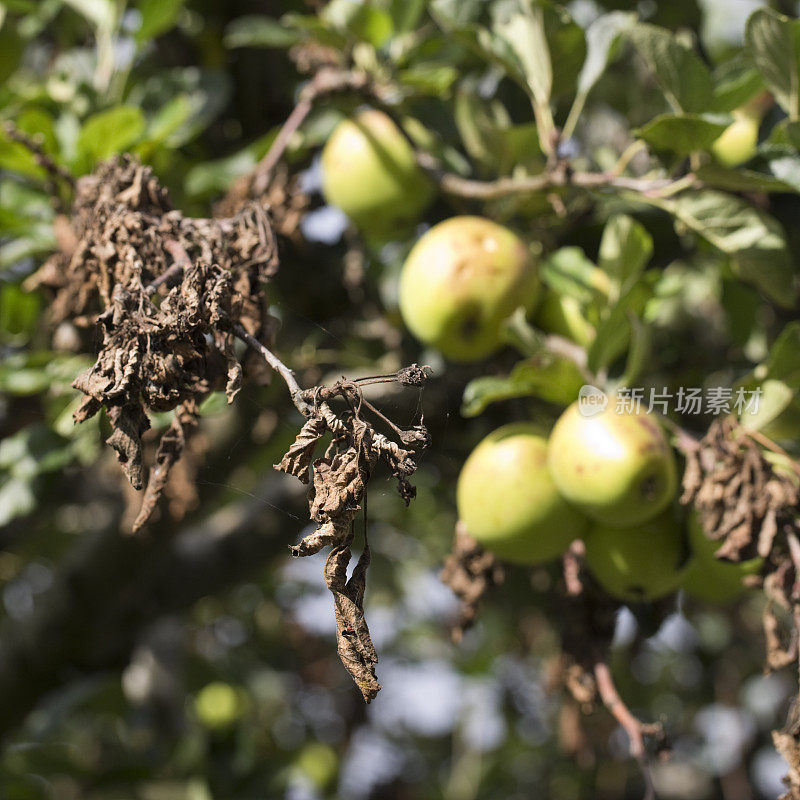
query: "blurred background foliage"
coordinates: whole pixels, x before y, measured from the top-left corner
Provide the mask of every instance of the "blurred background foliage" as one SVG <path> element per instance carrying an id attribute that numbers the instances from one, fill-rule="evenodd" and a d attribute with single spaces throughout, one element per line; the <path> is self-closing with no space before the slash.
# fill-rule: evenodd
<path id="1" fill-rule="evenodd" d="M 603 711 L 582 719 L 573 702 L 547 690 L 561 632 L 547 591 L 558 579 L 558 567 L 513 571 L 459 647 L 448 642 L 457 602 L 437 578 L 455 523 L 454 480 L 467 453 L 486 432 L 514 417 L 556 418 L 557 409 L 527 389 L 498 405 L 475 383 L 462 412 L 462 390 L 471 379 L 508 374 L 516 357 L 504 352 L 488 366 L 449 366 L 405 337 L 395 308 L 396 274 L 415 236 L 366 247 L 319 195 L 318 147 L 356 101 L 340 99 L 320 105 L 291 141 L 289 160 L 311 202 L 299 236 L 282 242 L 282 269 L 269 289 L 281 327 L 279 351 L 307 385 L 346 374 L 385 372 L 415 360 L 433 364 L 436 374 L 422 397 L 387 393 L 379 399 L 394 419 L 411 419 L 421 401 L 435 444 L 418 472 L 418 496 L 408 510 L 380 477 L 372 485 L 369 504 L 373 562 L 366 604 L 384 689 L 370 707 L 364 707 L 336 656 L 331 598 L 321 581 L 322 557 L 291 561 L 288 552 L 306 527 L 302 493 L 271 473 L 299 422 L 280 385 L 247 385 L 232 406 L 213 396 L 206 404 L 189 508 L 165 509 L 143 543 L 119 539 L 130 496 L 103 439 L 109 432 L 102 418 L 74 428 L 74 377 L 90 363 L 73 326 L 47 326 L 47 298 L 21 285 L 57 243 L 60 222 L 43 170 L 25 147 L 0 134 L 0 457 L 0 705 L 36 706 L 22 721 L 1 711 L 0 795 L 9 799 L 157 800 L 374 798 L 468 800 L 639 798 L 644 788 L 620 731 Z M 6 0 L 0 4 L 0 115 L 39 140 L 47 155 L 79 176 L 122 150 L 150 163 L 182 211 L 200 216 L 264 155 L 306 79 L 286 50 L 312 40 L 407 88 L 406 110 L 437 135 L 432 147 L 452 171 L 486 177 L 539 171 L 544 163 L 526 94 L 513 77 L 514 61 L 488 34 L 489 5 L 475 0 L 388 0 L 372 3 L 254 0 Z M 673 760 L 653 768 L 663 798 L 776 798 L 785 766 L 770 746 L 768 730 L 781 724 L 792 685 L 788 675 L 761 675 L 760 597 L 723 609 L 680 600 L 662 624 L 621 610 L 613 655 L 620 691 L 641 718 L 663 719 L 674 738 Z M 591 205 L 576 197 L 565 215 L 541 195 L 492 202 L 488 213 L 517 226 L 564 262 L 596 261 L 604 224 L 615 211 L 634 213 L 653 239 L 646 303 L 636 302 L 648 330 L 652 385 L 718 385 L 767 360 L 771 340 L 796 313 L 774 305 L 785 299 L 786 273 L 742 284 L 723 240 L 706 243 L 686 211 L 676 237 L 669 202 L 644 204 L 609 193 Z M 560 15 L 553 104 L 560 125 L 569 112 L 584 51 L 582 29 L 609 12 L 637 14 L 690 42 L 731 79 L 710 131 L 720 133 L 738 103 L 763 87 L 757 74 L 739 64 L 745 18 L 763 4 L 750 0 L 643 0 L 638 4 L 573 0 Z M 690 153 L 674 130 L 642 132 L 669 108 L 630 45 L 616 43 L 602 63 L 570 143 L 579 163 L 609 170 L 639 131 L 668 170 Z M 784 114 L 777 105 L 766 114 L 758 158 L 744 177 L 718 167 L 707 178 L 724 189 L 753 191 L 785 229 L 786 264 L 796 261 L 799 176 L 795 127 L 781 124 Z M 438 198 L 426 222 L 477 209 L 472 201 Z M 69 581 L 81 581 L 81 604 L 66 618 L 53 614 Z M 13 644 L 28 637 L 43 651 L 42 660 L 22 661 Z"/>

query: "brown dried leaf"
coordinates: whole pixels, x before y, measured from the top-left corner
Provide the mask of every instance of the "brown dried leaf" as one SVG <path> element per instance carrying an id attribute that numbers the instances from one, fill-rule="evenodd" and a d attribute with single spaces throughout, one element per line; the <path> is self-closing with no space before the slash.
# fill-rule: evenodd
<path id="1" fill-rule="evenodd" d="M 327 431 L 327 426 L 324 420 L 319 417 L 315 416 L 308 419 L 304 424 L 293 443 L 279 463 L 275 465 L 275 469 L 294 476 L 306 484 L 309 482 L 309 469 L 312 463 L 315 449 L 321 439 Z"/>
<path id="2" fill-rule="evenodd" d="M 459 522 L 456 526 L 451 553 L 447 556 L 439 578 L 454 592 L 461 602 L 459 616 L 451 632 L 454 641 L 460 641 L 465 631 L 474 624 L 481 602 L 490 590 L 504 581 L 506 571 L 494 555 L 484 550 L 468 533 L 463 523 Z"/>
<path id="3" fill-rule="evenodd" d="M 377 694 L 381 688 L 374 671 L 378 657 L 371 639 L 363 610 L 363 602 L 366 580 L 366 573 L 370 560 L 370 548 L 365 540 L 365 546 L 350 579 L 346 579 L 348 565 L 351 557 L 350 543 L 339 545 L 333 548 L 326 562 L 325 571 L 326 583 L 333 594 L 337 627 L 337 645 L 340 658 L 361 692 L 365 702 L 369 703 Z"/>
<path id="4" fill-rule="evenodd" d="M 140 530 L 150 517 L 158 504 L 173 466 L 182 456 L 187 440 L 197 427 L 199 419 L 199 413 L 196 402 L 192 400 L 184 403 L 177 410 L 170 426 L 160 439 L 153 466 L 151 470 L 147 488 L 138 514 L 131 527 L 134 533 Z"/>

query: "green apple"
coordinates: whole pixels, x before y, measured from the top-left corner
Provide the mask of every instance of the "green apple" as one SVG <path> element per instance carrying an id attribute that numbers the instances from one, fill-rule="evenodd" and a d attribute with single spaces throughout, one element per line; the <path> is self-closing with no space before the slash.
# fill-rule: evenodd
<path id="1" fill-rule="evenodd" d="M 708 538 L 695 512 L 690 515 L 688 526 L 692 557 L 687 568 L 681 585 L 690 596 L 709 603 L 724 604 L 736 599 L 746 591 L 741 578 L 760 572 L 764 559 L 756 558 L 737 563 L 718 560 L 714 554 L 722 543 Z"/>
<path id="2" fill-rule="evenodd" d="M 382 111 L 366 110 L 338 124 L 326 143 L 321 156 L 323 193 L 328 203 L 341 209 L 360 229 L 380 235 L 388 234 L 414 223 L 433 197 L 433 185 L 417 164 L 411 146 L 392 120 Z"/>
<path id="3" fill-rule="evenodd" d="M 735 167 L 751 159 L 756 153 L 760 123 L 760 117 L 745 111 L 733 112 L 734 120 L 712 144 L 711 150 L 717 161 L 725 167 Z"/>
<path id="4" fill-rule="evenodd" d="M 677 470 L 674 454 L 664 433 L 655 416 L 644 413 L 617 413 L 615 397 L 611 397 L 605 410 L 590 416 L 582 415 L 578 402 L 572 404 L 558 419 L 549 439 L 548 463 L 554 482 L 564 497 L 593 519 L 610 525 L 633 526 L 652 518 L 665 509 L 675 495 L 677 484 Z"/>
<path id="5" fill-rule="evenodd" d="M 462 469 L 457 486 L 457 501 L 459 517 L 471 535 L 488 550 L 505 560 L 526 564 L 540 563 L 561 555 L 573 540 L 583 536 L 589 521 L 561 497 L 551 479 L 546 466 L 547 441 L 531 423 L 514 423 L 499 428 L 482 440 L 469 456 Z"/>
<path id="6" fill-rule="evenodd" d="M 406 326 L 419 341 L 440 350 L 448 358 L 455 361 L 476 361 L 492 353 L 501 344 L 501 323 L 519 306 L 531 311 L 537 302 L 540 288 L 537 265 L 528 247 L 510 230 L 490 220 L 474 216 L 458 216 L 439 223 L 424 234 L 411 250 L 402 269 L 399 290 L 399 307 Z"/>
<path id="7" fill-rule="evenodd" d="M 655 600 L 677 590 L 683 577 L 684 548 L 679 526 L 670 509 L 658 516 L 632 527 L 620 527 L 597 523 L 591 527 L 585 541 L 585 562 L 588 569 L 607 593 L 615 598 L 629 602 L 643 602 Z"/>
<path id="8" fill-rule="evenodd" d="M 544 293 L 535 318 L 537 325 L 544 331 L 566 337 L 584 347 L 588 347 L 594 339 L 596 334 L 594 326 L 583 316 L 582 308 L 580 302 L 573 297 L 559 294 L 551 289 L 546 289 Z"/>

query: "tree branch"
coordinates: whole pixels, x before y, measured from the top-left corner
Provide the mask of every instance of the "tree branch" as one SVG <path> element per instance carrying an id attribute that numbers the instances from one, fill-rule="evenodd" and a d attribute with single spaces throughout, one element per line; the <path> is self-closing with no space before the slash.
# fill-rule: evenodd
<path id="1" fill-rule="evenodd" d="M 644 741 L 645 734 L 653 733 L 651 726 L 647 726 L 632 714 L 620 696 L 615 686 L 611 672 L 606 662 L 601 660 L 594 664 L 594 673 L 598 692 L 605 706 L 625 731 L 629 739 L 631 756 L 637 760 L 642 771 L 646 787 L 645 800 L 655 800 L 656 796 L 646 752 Z"/>
<path id="2" fill-rule="evenodd" d="M 299 385 L 292 370 L 283 363 L 271 350 L 250 334 L 240 324 L 235 324 L 232 329 L 235 336 L 262 355 L 271 368 L 279 374 L 286 384 L 295 407 L 305 416 L 309 416 L 312 410 L 310 403 L 305 399 L 304 392 Z"/>

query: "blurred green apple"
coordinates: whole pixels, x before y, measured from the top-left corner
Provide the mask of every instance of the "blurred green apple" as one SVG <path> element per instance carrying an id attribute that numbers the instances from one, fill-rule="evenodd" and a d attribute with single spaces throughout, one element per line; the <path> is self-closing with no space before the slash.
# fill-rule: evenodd
<path id="1" fill-rule="evenodd" d="M 554 482 L 564 497 L 593 519 L 612 525 L 631 526 L 652 518 L 665 509 L 675 495 L 677 484 L 677 469 L 673 451 L 655 416 L 644 413 L 617 413 L 615 397 L 611 397 L 605 410 L 590 416 L 582 415 L 579 401 L 572 404 L 561 416 L 554 427 L 548 444 L 548 463 Z"/>
<path id="2" fill-rule="evenodd" d="M 588 569 L 607 593 L 617 599 L 629 602 L 645 602 L 655 600 L 677 590 L 683 576 L 684 549 L 680 529 L 670 509 L 660 515 L 632 527 L 619 527 L 598 523 L 591 527 L 585 541 L 585 562 Z"/>
<path id="3" fill-rule="evenodd" d="M 760 117 L 744 111 L 733 112 L 734 120 L 712 144 L 711 150 L 717 161 L 725 167 L 735 167 L 751 159 L 756 153 L 760 123 Z"/>
<path id="4" fill-rule="evenodd" d="M 533 564 L 546 561 L 562 554 L 573 540 L 582 537 L 589 521 L 561 497 L 551 479 L 546 465 L 547 441 L 531 423 L 514 423 L 499 428 L 482 440 L 469 456 L 461 471 L 457 487 L 457 501 L 459 517 L 469 532 L 479 543 L 502 559 L 523 564 Z"/>
<path id="5" fill-rule="evenodd" d="M 537 265 L 526 245 L 510 230 L 490 220 L 474 216 L 458 216 L 441 222 L 425 233 L 413 247 L 402 269 L 399 292 L 399 306 L 406 326 L 419 341 L 440 350 L 448 358 L 455 361 L 476 361 L 489 355 L 501 345 L 501 323 L 519 306 L 531 311 L 537 302 L 540 288 Z"/>
<path id="6" fill-rule="evenodd" d="M 692 556 L 682 582 L 682 586 L 690 596 L 709 603 L 722 604 L 731 602 L 743 594 L 746 590 L 742 583 L 742 577 L 760 572 L 764 559 L 756 558 L 737 563 L 718 560 L 714 554 L 722 543 L 708 538 L 696 513 L 692 512 L 689 519 L 688 528 Z"/>
<path id="7" fill-rule="evenodd" d="M 382 236 L 401 230 L 416 222 L 433 197 L 433 185 L 417 164 L 411 146 L 392 120 L 383 111 L 365 110 L 339 124 L 328 139 L 321 155 L 323 193 L 328 203 L 338 207 L 363 231 Z"/>

